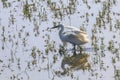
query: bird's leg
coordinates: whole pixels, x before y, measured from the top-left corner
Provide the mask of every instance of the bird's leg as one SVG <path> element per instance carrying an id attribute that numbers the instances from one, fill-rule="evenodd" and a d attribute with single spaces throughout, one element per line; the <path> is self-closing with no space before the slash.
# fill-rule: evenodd
<path id="1" fill-rule="evenodd" d="M 75 44 L 73 49 L 74 51 L 74 55 L 76 55 L 76 45 Z"/>
<path id="2" fill-rule="evenodd" d="M 81 46 L 79 46 L 80 52 L 80 54 L 82 54 L 82 50 L 83 50 Z"/>

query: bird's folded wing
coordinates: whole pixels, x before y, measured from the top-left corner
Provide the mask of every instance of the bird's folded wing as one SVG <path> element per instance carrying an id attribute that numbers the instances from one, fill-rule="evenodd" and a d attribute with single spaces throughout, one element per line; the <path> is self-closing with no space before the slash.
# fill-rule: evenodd
<path id="1" fill-rule="evenodd" d="M 72 34 L 68 35 L 69 42 L 70 41 L 80 42 L 83 43 L 87 41 L 84 40 L 84 36 L 80 35 L 75 35 Z"/>

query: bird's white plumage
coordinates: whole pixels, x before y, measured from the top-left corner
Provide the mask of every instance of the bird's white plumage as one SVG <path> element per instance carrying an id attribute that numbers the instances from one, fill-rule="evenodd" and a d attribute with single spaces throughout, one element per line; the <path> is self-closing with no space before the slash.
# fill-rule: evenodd
<path id="1" fill-rule="evenodd" d="M 75 27 L 71 26 L 66 26 L 62 24 L 60 24 L 52 28 L 61 28 L 59 32 L 60 39 L 65 43 L 68 42 L 74 45 L 81 45 L 86 43 L 90 41 L 89 40 L 87 37 L 87 33 L 83 31 L 82 31 L 79 29 Z M 64 29 L 67 29 L 65 32 Z"/>
<path id="2" fill-rule="evenodd" d="M 74 34 L 80 34 L 87 37 L 88 36 L 86 32 L 84 31 L 82 31 L 78 28 L 71 26 L 67 26 L 63 25 L 65 30 L 67 30 L 63 33 L 68 34 L 66 33 L 71 34 L 69 33 Z"/>

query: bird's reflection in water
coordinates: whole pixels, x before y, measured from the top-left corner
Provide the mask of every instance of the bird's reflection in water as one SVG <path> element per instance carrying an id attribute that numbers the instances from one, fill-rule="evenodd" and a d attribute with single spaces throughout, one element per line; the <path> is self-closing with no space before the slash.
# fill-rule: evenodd
<path id="1" fill-rule="evenodd" d="M 85 53 L 81 54 L 77 54 L 72 56 L 68 56 L 64 57 L 61 64 L 61 67 L 64 71 L 60 74 L 63 75 L 70 71 L 71 70 L 80 70 L 78 69 L 87 70 L 91 68 L 89 67 L 91 67 L 89 62 L 88 61 L 89 55 Z M 65 67 L 65 65 L 68 65 L 68 67 Z"/>

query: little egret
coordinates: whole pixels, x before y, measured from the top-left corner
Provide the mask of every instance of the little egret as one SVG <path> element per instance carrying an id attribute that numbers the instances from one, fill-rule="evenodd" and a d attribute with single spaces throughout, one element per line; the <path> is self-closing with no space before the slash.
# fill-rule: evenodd
<path id="1" fill-rule="evenodd" d="M 78 45 L 82 45 L 89 42 L 89 39 L 87 37 L 87 33 L 83 31 L 80 30 L 80 29 L 70 26 L 65 26 L 62 24 L 60 24 L 56 26 L 51 28 L 51 29 L 56 28 L 61 28 L 59 32 L 59 36 L 61 40 L 63 43 L 63 44 L 67 44 L 65 43 L 68 42 L 74 45 L 74 55 L 76 55 L 76 50 L 75 46 Z M 70 30 L 66 32 L 63 32 L 64 30 L 64 28 L 68 28 Z"/>

